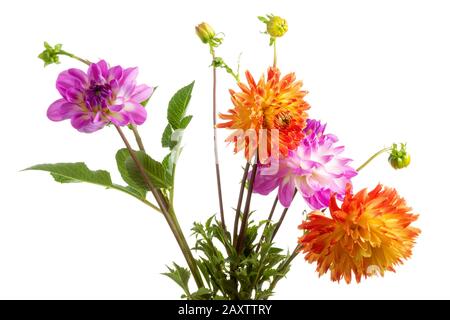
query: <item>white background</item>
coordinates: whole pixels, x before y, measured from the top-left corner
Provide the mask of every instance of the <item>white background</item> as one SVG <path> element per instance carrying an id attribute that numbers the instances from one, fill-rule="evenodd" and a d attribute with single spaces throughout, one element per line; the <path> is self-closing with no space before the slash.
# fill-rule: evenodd
<path id="1" fill-rule="evenodd" d="M 279 42 L 279 65 L 283 73 L 295 71 L 308 91 L 312 117 L 328 122 L 328 130 L 339 136 L 356 167 L 378 149 L 395 141 L 407 141 L 413 159 L 408 170 L 393 171 L 384 159 L 378 159 L 354 180 L 355 189 L 372 188 L 379 182 L 396 187 L 420 216 L 416 225 L 422 229 L 413 257 L 383 278 L 371 278 L 358 284 L 332 283 L 328 275 L 319 279 L 314 269 L 299 256 L 286 280 L 280 281 L 275 299 L 350 298 L 450 298 L 448 239 L 450 224 L 448 175 L 448 137 L 450 72 L 449 7 L 446 1 L 164 1 L 18 1 L 0 1 L 1 161 L 0 226 L 0 298 L 79 299 L 155 299 L 178 298 L 181 293 L 174 283 L 160 274 L 172 260 L 183 265 L 183 258 L 162 216 L 123 194 L 89 185 L 59 185 L 43 172 L 18 172 L 24 168 L 37 163 L 85 161 L 90 168 L 112 170 L 114 181 L 121 182 L 115 170 L 114 152 L 123 145 L 112 127 L 87 136 L 72 129 L 69 122 L 53 123 L 46 118 L 46 109 L 58 96 L 54 83 L 58 73 L 69 67 L 85 67 L 74 60 L 62 58 L 62 64 L 43 68 L 36 56 L 42 49 L 42 42 L 63 43 L 65 49 L 92 60 L 105 57 L 112 65 L 140 66 L 139 82 L 160 86 L 149 105 L 149 119 L 141 129 L 148 151 L 157 158 L 164 156 L 160 143 L 168 99 L 177 89 L 195 79 L 196 85 L 190 107 L 194 119 L 185 136 L 185 149 L 177 173 L 176 205 L 182 225 L 188 235 L 193 221 L 203 221 L 217 211 L 211 128 L 211 73 L 208 50 L 195 36 L 194 25 L 205 20 L 227 35 L 219 53 L 233 66 L 242 51 L 242 68 L 251 70 L 257 78 L 271 62 L 272 56 L 267 37 L 259 33 L 265 28 L 255 16 L 273 12 L 288 19 L 289 31 Z M 243 159 L 222 142 L 220 148 L 228 223 L 231 224 Z M 297 198 L 278 237 L 280 247 L 292 249 L 295 245 L 304 204 Z M 231 106 L 226 88 L 235 86 L 229 75 L 219 72 L 219 109 L 224 112 Z M 255 196 L 253 203 L 259 217 L 266 218 L 273 198 Z M 220 142 L 228 133 L 221 131 Z"/>

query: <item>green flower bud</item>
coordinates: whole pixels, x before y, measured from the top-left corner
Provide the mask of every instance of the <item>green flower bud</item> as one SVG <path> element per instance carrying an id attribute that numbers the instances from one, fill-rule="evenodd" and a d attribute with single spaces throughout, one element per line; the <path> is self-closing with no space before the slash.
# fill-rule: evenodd
<path id="1" fill-rule="evenodd" d="M 288 25 L 286 20 L 278 16 L 275 16 L 271 15 L 273 16 L 268 16 L 269 19 L 267 23 L 267 32 L 270 36 L 275 38 L 280 37 L 282 37 L 288 30 Z"/>
<path id="2" fill-rule="evenodd" d="M 46 42 L 44 42 L 44 45 L 45 49 L 38 57 L 42 60 L 44 61 L 44 66 L 46 66 L 55 63 L 55 64 L 59 64 L 60 63 L 58 54 L 59 55 L 60 54 L 62 46 L 61 44 L 58 44 L 53 47 Z"/>
<path id="3" fill-rule="evenodd" d="M 211 43 L 211 41 L 213 41 L 216 35 L 214 29 L 208 24 L 204 22 L 195 27 L 197 36 L 198 36 L 203 43 L 208 44 L 206 43 Z"/>
<path id="4" fill-rule="evenodd" d="M 391 166 L 395 169 L 399 169 L 406 168 L 410 163 L 410 155 L 407 153 L 406 148 L 406 144 L 402 143 L 400 149 L 397 148 L 397 144 L 393 144 L 390 155 L 388 159 L 389 162 Z"/>

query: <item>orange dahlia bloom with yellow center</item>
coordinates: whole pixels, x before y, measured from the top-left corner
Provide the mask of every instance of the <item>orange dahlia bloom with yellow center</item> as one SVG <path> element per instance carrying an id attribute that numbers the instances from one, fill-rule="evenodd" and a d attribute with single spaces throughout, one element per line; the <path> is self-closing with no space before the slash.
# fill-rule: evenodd
<path id="1" fill-rule="evenodd" d="M 235 142 L 235 153 L 249 146 L 247 131 L 253 129 L 259 142 L 258 147 L 264 147 L 270 156 L 275 142 L 281 154 L 287 156 L 289 150 L 295 150 L 303 137 L 302 129 L 306 126 L 307 110 L 310 106 L 303 99 L 307 92 L 302 90 L 302 81 L 297 81 L 294 73 L 288 74 L 281 78 L 281 74 L 278 68 L 272 67 L 268 69 L 267 81 L 263 74 L 257 83 L 247 70 L 246 77 L 248 84 L 238 83 L 241 93 L 230 89 L 231 98 L 234 108 L 229 110 L 227 114 L 219 114 L 220 118 L 227 121 L 217 126 L 221 128 L 236 129 L 227 139 L 228 142 Z M 278 141 L 273 142 L 271 136 L 274 129 L 278 130 Z M 260 139 L 260 133 L 262 129 L 266 129 L 266 139 Z M 252 156 L 246 150 L 246 157 Z"/>
<path id="2" fill-rule="evenodd" d="M 330 270 L 332 281 L 339 281 L 343 278 L 350 284 L 353 273 L 358 283 L 363 275 L 366 278 L 376 273 L 384 275 L 385 271 L 394 271 L 394 266 L 411 256 L 413 247 L 420 230 L 409 225 L 419 217 L 411 212 L 404 199 L 399 196 L 396 190 L 378 185 L 375 189 L 369 192 L 365 189 L 354 195 L 350 194 L 350 187 L 347 188 L 347 192 L 341 207 L 337 205 L 335 196 L 330 199 L 330 206 L 331 218 L 326 217 L 321 211 L 315 211 L 310 214 L 308 219 L 298 227 L 306 233 L 298 240 L 302 250 L 306 254 L 305 258 L 309 263 L 317 262 L 317 270 L 320 276 Z"/>

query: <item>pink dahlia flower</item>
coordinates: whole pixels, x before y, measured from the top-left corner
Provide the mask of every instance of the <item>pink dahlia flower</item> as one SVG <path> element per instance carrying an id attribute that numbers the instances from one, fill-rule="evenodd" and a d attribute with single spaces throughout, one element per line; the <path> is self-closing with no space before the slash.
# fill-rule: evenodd
<path id="1" fill-rule="evenodd" d="M 47 112 L 48 118 L 53 121 L 59 121 L 70 119 L 73 127 L 79 131 L 89 133 L 96 131 L 111 123 L 120 126 L 131 124 L 139 125 L 145 122 L 147 114 L 141 103 L 150 97 L 154 89 L 146 85 L 136 85 L 136 79 L 139 68 L 131 68 L 123 69 L 120 65 L 110 68 L 105 60 L 90 65 L 86 73 L 78 69 L 70 69 L 62 72 L 58 77 L 56 87 L 62 97 L 50 105 Z"/>
<path id="2" fill-rule="evenodd" d="M 308 119 L 307 126 L 304 130 L 305 137 L 296 151 L 290 151 L 288 156 L 278 160 L 279 167 L 276 173 L 272 173 L 273 169 L 264 165 L 260 165 L 255 179 L 253 191 L 260 194 L 266 195 L 278 187 L 278 195 L 280 203 L 285 207 L 289 207 L 292 201 L 294 194 L 296 188 L 312 209 L 321 209 L 329 206 L 329 203 L 331 194 L 336 194 L 336 197 L 342 200 L 345 195 L 346 186 L 357 173 L 353 168 L 348 165 L 351 160 L 343 157 L 340 155 L 344 150 L 344 146 L 334 146 L 338 140 L 337 137 L 331 134 L 324 134 L 326 125 L 321 124 L 320 121 Z"/>

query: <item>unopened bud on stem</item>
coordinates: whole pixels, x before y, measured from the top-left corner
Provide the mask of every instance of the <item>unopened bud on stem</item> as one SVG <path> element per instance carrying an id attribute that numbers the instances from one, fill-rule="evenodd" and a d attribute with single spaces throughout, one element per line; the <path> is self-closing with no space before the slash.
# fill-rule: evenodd
<path id="1" fill-rule="evenodd" d="M 400 149 L 398 149 L 397 144 L 393 144 L 390 155 L 388 159 L 389 162 L 394 169 L 399 169 L 406 168 L 410 163 L 410 155 L 406 150 L 406 144 L 402 143 L 401 142 Z"/>

